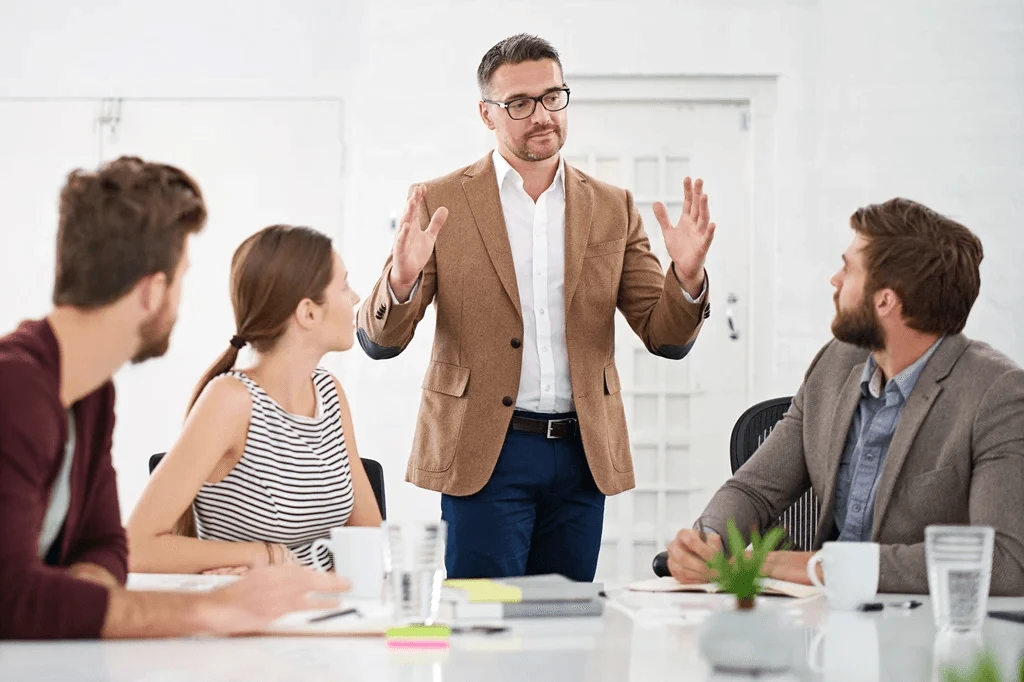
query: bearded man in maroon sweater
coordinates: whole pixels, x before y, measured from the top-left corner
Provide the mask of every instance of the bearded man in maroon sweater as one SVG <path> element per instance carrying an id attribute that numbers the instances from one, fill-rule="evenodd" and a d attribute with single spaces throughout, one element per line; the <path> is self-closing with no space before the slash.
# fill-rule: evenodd
<path id="1" fill-rule="evenodd" d="M 115 397 L 111 377 L 126 361 L 139 362 L 165 354 L 176 317 L 183 276 L 188 266 L 189 238 L 205 226 L 206 208 L 198 184 L 178 168 L 124 156 L 94 172 L 72 171 L 60 196 L 53 311 L 43 320 L 25 322 L 0 342 L 0 639 L 143 637 L 254 632 L 288 611 L 332 606 L 338 600 L 329 596 L 347 588 L 344 579 L 295 566 L 272 566 L 256 569 L 224 588 L 203 595 L 126 591 L 127 546 L 121 522 L 111 452 Z"/>

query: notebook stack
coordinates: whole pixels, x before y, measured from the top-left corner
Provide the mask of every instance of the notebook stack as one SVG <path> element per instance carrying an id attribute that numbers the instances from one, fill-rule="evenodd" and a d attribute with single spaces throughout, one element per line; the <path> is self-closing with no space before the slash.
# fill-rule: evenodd
<path id="1" fill-rule="evenodd" d="M 576 582 L 557 574 L 514 578 L 466 580 L 447 580 L 442 590 L 440 622 L 489 621 L 519 618 L 557 617 L 588 617 L 601 616 L 604 609 L 603 584 Z"/>

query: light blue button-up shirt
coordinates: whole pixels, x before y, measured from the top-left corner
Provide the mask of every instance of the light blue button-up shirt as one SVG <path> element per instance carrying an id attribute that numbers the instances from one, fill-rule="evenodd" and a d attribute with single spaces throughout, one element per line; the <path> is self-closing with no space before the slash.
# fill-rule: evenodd
<path id="1" fill-rule="evenodd" d="M 860 384 L 861 398 L 850 427 L 836 481 L 835 521 L 839 534 L 838 541 L 871 541 L 875 500 L 879 480 L 888 451 L 906 402 L 929 360 L 941 342 L 941 337 L 917 360 L 882 386 L 882 373 L 873 356 L 869 356 L 863 371 Z"/>

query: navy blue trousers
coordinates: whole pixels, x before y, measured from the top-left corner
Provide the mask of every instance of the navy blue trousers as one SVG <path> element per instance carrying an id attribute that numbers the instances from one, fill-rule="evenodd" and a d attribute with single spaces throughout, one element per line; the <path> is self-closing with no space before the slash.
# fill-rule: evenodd
<path id="1" fill-rule="evenodd" d="M 556 573 L 578 581 L 592 581 L 595 575 L 602 534 L 605 497 L 597 488 L 587 462 L 579 435 L 562 439 L 549 439 L 542 435 L 511 431 L 507 435 L 492 476 L 483 489 L 473 495 L 458 497 L 442 495 L 441 506 L 442 518 L 449 526 L 445 561 L 448 578 L 494 578 Z M 554 419 L 558 415 L 538 415 L 516 412 L 525 416 Z"/>

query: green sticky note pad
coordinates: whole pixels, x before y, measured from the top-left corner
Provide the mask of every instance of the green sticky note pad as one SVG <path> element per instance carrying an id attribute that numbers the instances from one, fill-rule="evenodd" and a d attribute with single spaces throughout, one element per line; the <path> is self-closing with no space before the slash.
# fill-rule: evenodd
<path id="1" fill-rule="evenodd" d="M 451 633 L 450 627 L 446 625 L 435 625 L 431 626 L 419 625 L 391 627 L 386 630 L 386 638 L 393 638 L 420 639 L 441 639 L 450 637 Z"/>

